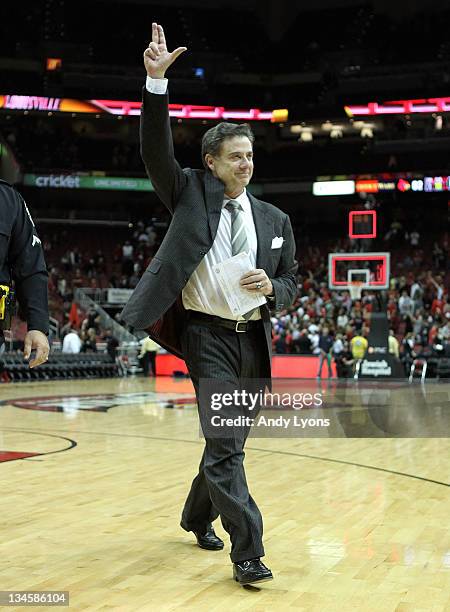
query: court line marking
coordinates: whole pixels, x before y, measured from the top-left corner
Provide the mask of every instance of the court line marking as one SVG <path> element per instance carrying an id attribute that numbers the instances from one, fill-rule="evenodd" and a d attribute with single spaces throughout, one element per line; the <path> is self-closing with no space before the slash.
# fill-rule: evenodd
<path id="1" fill-rule="evenodd" d="M 18 428 L 8 427 L 4 427 L 0 425 L 0 430 L 6 430 L 17 431 L 23 433 L 29 433 L 33 435 L 38 435 L 60 439 L 68 441 L 70 445 L 64 448 L 46 452 L 40 452 L 36 457 L 41 457 L 62 452 L 68 451 L 77 446 L 77 442 L 73 439 L 58 435 L 50 434 L 46 432 L 39 430 L 31 430 Z M 18 460 L 27 461 L 38 460 L 32 457 L 28 458 L 15 459 Z"/>
<path id="2" fill-rule="evenodd" d="M 450 483 L 436 480 L 411 474 L 374 466 L 347 461 L 288 451 L 284 451 L 265 449 L 249 446 L 245 446 L 246 450 L 251 450 L 266 453 L 306 458 L 333 463 L 343 464 L 396 475 L 419 480 L 447 487 L 450 487 Z M 111 436 L 136 438 L 140 438 L 152 440 L 179 442 L 200 445 L 203 441 L 189 440 L 174 438 L 151 436 L 140 434 L 132 434 L 109 432 L 96 432 L 76 431 L 72 430 L 68 433 L 77 434 Z M 0 427 L 2 429 L 17 431 L 26 431 L 19 428 L 9 427 Z M 58 431 L 66 433 L 69 430 L 57 430 L 53 429 L 50 431 Z M 31 433 L 34 431 L 39 432 L 39 430 L 25 430 Z M 53 451 L 51 454 L 62 451 Z M 70 440 L 68 437 L 62 439 Z M 71 447 L 62 450 L 69 450 Z M 73 441 L 75 446 L 78 444 Z"/>

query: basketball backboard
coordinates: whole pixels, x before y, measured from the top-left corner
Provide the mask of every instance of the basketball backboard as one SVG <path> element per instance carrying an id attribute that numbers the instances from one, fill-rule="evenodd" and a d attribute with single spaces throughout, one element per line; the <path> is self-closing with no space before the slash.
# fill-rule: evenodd
<path id="1" fill-rule="evenodd" d="M 371 252 L 369 253 L 330 253 L 328 263 L 328 272 L 329 288 L 335 290 L 349 290 L 349 286 L 354 282 L 361 283 L 361 289 L 372 290 L 380 290 L 389 288 L 390 272 L 390 252 Z"/>
<path id="2" fill-rule="evenodd" d="M 377 216 L 375 210 L 358 210 L 356 211 L 350 211 L 348 219 L 348 234 L 351 239 L 360 239 L 377 238 Z"/>

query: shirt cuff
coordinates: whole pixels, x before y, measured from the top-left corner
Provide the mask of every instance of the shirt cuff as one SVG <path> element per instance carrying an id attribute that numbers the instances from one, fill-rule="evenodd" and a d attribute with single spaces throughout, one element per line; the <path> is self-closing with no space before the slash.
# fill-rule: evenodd
<path id="1" fill-rule="evenodd" d="M 166 94 L 167 90 L 168 79 L 164 78 L 160 79 L 155 79 L 148 76 L 146 78 L 146 88 L 149 93 L 156 94 Z"/>

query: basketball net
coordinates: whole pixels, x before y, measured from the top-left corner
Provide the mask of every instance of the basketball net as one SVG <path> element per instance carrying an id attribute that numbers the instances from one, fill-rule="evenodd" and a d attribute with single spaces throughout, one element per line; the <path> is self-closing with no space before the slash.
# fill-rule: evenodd
<path id="1" fill-rule="evenodd" d="M 350 283 L 348 287 L 352 301 L 359 300 L 361 299 L 361 294 L 363 283 L 361 282 L 355 281 L 351 283 Z"/>

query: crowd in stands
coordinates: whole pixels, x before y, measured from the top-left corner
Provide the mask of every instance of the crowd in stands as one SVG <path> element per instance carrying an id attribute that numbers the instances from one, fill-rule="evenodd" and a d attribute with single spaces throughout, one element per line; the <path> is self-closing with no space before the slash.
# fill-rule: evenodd
<path id="1" fill-rule="evenodd" d="M 275 354 L 314 355 L 318 357 L 318 375 L 330 375 L 333 360 L 339 376 L 352 376 L 357 361 L 365 354 L 370 326 L 370 314 L 381 307 L 386 308 L 390 325 L 389 352 L 401 359 L 408 374 L 414 357 L 433 353 L 450 356 L 450 333 L 449 260 L 448 235 L 443 233 L 424 254 L 419 231 L 413 231 L 401 236 L 407 247 L 402 258 L 394 257 L 389 289 L 385 292 L 363 291 L 361 298 L 353 301 L 347 291 L 330 291 L 328 287 L 327 268 L 327 251 L 348 251 L 359 247 L 347 239 L 331 245 L 299 247 L 298 298 L 293 306 L 272 319 L 273 333 L 273 350 Z M 52 244 L 53 234 L 42 234 L 49 271 L 50 310 L 53 317 L 58 319 L 60 324 L 60 337 L 63 352 L 96 352 L 99 344 L 114 358 L 118 344 L 110 329 L 102 329 L 95 308 L 84 313 L 74 305 L 74 296 L 76 288 L 85 288 L 92 292 L 106 288 L 120 288 L 133 289 L 160 244 L 163 234 L 154 224 L 138 221 L 130 232 L 123 232 L 120 240 L 105 251 L 92 247 L 92 236 L 89 241 L 91 249 L 59 242 L 55 236 L 55 249 Z M 383 239 L 400 241 L 400 237 L 392 235 L 400 231 L 397 221 L 392 223 Z M 75 307 L 76 317 L 71 316 Z M 59 252 L 59 261 L 54 258 Z"/>
<path id="2" fill-rule="evenodd" d="M 391 273 L 389 289 L 384 292 L 362 291 L 361 299 L 352 300 L 348 291 L 332 291 L 328 289 L 326 255 L 317 247 L 309 247 L 301 260 L 301 269 L 298 278 L 298 300 L 288 311 L 272 321 L 274 331 L 273 342 L 274 353 L 316 355 L 320 358 L 320 375 L 325 355 L 334 357 L 340 373 L 348 375 L 367 343 L 371 313 L 386 306 L 390 329 L 389 350 L 395 357 L 400 357 L 408 374 L 413 360 L 416 356 L 436 352 L 450 357 L 450 334 L 449 257 L 448 238 L 446 234 L 434 242 L 432 251 L 426 256 L 419 247 L 420 235 L 416 230 L 401 238 L 415 249 L 408 249 L 401 260 L 393 258 L 396 264 Z M 394 233 L 400 232 L 399 224 L 394 222 L 384 238 L 388 241 L 395 239 Z M 350 240 L 332 247 L 338 251 L 351 250 Z"/>
<path id="3" fill-rule="evenodd" d="M 94 353 L 98 352 L 97 341 L 101 340 L 105 350 L 113 361 L 116 357 L 119 344 L 118 340 L 114 337 L 110 328 L 102 329 L 100 323 L 100 317 L 96 309 L 92 308 L 88 310 L 84 317 L 80 317 L 81 312 L 78 307 L 75 319 L 71 319 L 60 329 L 60 339 L 62 343 L 61 349 L 63 353 Z"/>
<path id="4" fill-rule="evenodd" d="M 377 309 L 377 293 L 363 290 L 361 300 L 352 301 L 348 292 L 331 292 L 322 278 L 309 270 L 306 275 L 298 275 L 299 296 L 293 307 L 279 317 L 272 317 L 274 334 L 273 339 L 274 352 L 281 354 L 315 355 L 321 358 L 318 372 L 321 372 L 323 357 L 331 355 L 335 360 L 339 371 L 349 375 L 356 360 L 364 355 L 370 327 L 370 313 Z M 391 333 L 389 341 L 389 352 L 401 358 L 408 374 L 415 355 L 431 352 L 435 348 L 450 356 L 450 300 L 441 275 L 434 277 L 431 272 L 424 272 L 416 276 L 412 273 L 392 277 L 390 288 L 387 292 L 387 310 Z"/>
<path id="5" fill-rule="evenodd" d="M 367 344 L 371 313 L 380 308 L 380 292 L 363 291 L 360 300 L 352 300 L 348 291 L 337 292 L 328 290 L 327 253 L 355 250 L 360 243 L 346 240 L 327 246 L 309 246 L 299 250 L 298 297 L 294 305 L 273 319 L 273 351 L 278 354 L 322 355 L 321 363 L 330 365 L 330 357 L 334 359 L 341 375 L 350 375 L 361 351 Z M 404 234 L 400 223 L 393 221 L 382 239 L 389 247 L 407 245 L 402 257 L 394 256 L 389 289 L 382 296 L 391 327 L 390 351 L 401 358 L 408 372 L 414 356 L 441 346 L 448 352 L 450 337 L 450 310 L 448 260 L 449 251 L 447 233 L 434 241 L 432 249 L 422 249 L 420 233 L 417 229 Z M 128 235 L 124 234 L 121 239 L 108 254 L 100 250 L 92 252 L 74 247 L 62 252 L 59 262 L 54 262 L 50 240 L 44 240 L 50 272 L 49 287 L 55 305 L 59 304 L 64 335 L 65 326 L 76 287 L 95 289 L 109 287 L 134 288 L 159 245 L 163 234 L 152 225 L 139 221 Z M 95 339 L 104 336 L 104 331 L 99 329 L 94 312 L 86 317 L 79 331 L 79 350 L 95 351 Z"/>
<path id="6" fill-rule="evenodd" d="M 161 228 L 155 227 L 151 219 L 145 224 L 141 221 L 137 222 L 131 231 L 110 230 L 103 233 L 103 243 L 85 230 L 73 227 L 69 233 L 63 229 L 41 232 L 43 245 L 49 272 L 49 286 L 50 310 L 62 327 L 66 322 L 77 288 L 87 289 L 88 294 L 95 299 L 98 292 L 108 288 L 133 289 L 136 285 L 162 240 Z M 97 248 L 101 244 L 103 248 Z"/>

